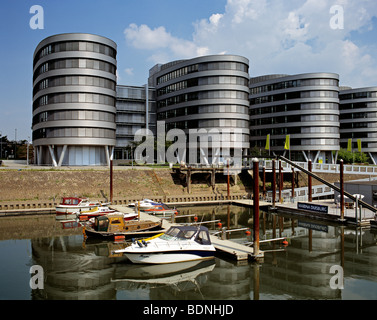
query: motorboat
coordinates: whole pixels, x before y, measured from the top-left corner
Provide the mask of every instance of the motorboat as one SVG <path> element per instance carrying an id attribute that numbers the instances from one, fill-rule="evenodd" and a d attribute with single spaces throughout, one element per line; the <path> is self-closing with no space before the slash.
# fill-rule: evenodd
<path id="1" fill-rule="evenodd" d="M 198 260 L 210 259 L 213 258 L 216 250 L 211 242 L 208 229 L 203 226 L 171 226 L 167 232 L 159 236 L 148 239 L 134 241 L 131 245 L 123 249 L 114 251 L 117 253 L 123 253 L 132 262 L 138 264 L 164 264 Z"/>
<path id="2" fill-rule="evenodd" d="M 108 214 L 114 213 L 117 211 L 106 206 L 102 206 L 100 207 L 94 207 L 89 210 L 85 210 L 79 209 L 76 213 L 77 218 L 81 221 L 86 221 L 90 219 L 98 216 L 102 216 Z M 135 218 L 137 215 L 138 214 L 135 214 Z"/>
<path id="3" fill-rule="evenodd" d="M 87 198 L 75 197 L 64 197 L 59 205 L 56 206 L 56 219 L 60 219 L 67 220 L 72 219 L 72 217 L 76 217 L 77 210 L 89 210 L 95 208 L 93 207 L 98 207 L 108 205 L 108 203 L 102 203 L 98 201 L 91 201 Z"/>
<path id="4" fill-rule="evenodd" d="M 143 211 L 150 214 L 154 214 L 153 215 L 165 217 L 166 216 L 177 215 L 178 213 L 178 212 L 175 208 L 173 209 L 169 208 L 166 204 L 159 204 L 147 209 L 141 210 Z"/>
<path id="5" fill-rule="evenodd" d="M 152 208 L 157 205 L 161 205 L 161 203 L 156 202 L 149 199 L 144 199 L 141 201 L 135 202 L 128 205 L 129 207 L 133 207 L 136 209 L 139 207 L 140 210 L 144 210 Z"/>
<path id="6" fill-rule="evenodd" d="M 85 235 L 89 237 L 95 237 L 103 239 L 116 239 L 123 238 L 121 239 L 136 237 L 140 238 L 157 234 L 163 232 L 162 225 L 162 220 L 157 222 L 148 220 L 124 220 L 124 214 L 120 213 L 113 213 L 107 215 L 97 216 L 93 224 L 85 226 L 84 229 Z"/>

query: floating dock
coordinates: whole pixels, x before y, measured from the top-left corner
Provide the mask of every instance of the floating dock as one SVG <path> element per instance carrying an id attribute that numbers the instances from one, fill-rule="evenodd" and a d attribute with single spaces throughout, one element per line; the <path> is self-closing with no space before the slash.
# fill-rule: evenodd
<path id="1" fill-rule="evenodd" d="M 211 241 L 218 253 L 222 254 L 227 257 L 238 261 L 245 260 L 256 260 L 260 259 L 264 257 L 264 252 L 260 250 L 259 251 L 258 255 L 254 255 L 254 251 L 252 247 L 240 244 L 230 240 L 226 240 L 220 239 L 217 236 L 211 235 Z M 159 221 L 162 219 L 159 217 L 142 212 L 140 212 L 140 220 L 146 220 Z M 116 210 L 124 213 L 129 212 L 130 208 L 120 205 L 112 205 L 111 207 Z M 164 219 L 162 226 L 166 232 L 171 226 L 175 225 L 179 225 L 179 223 L 172 223 L 168 220 Z"/>
<path id="2" fill-rule="evenodd" d="M 279 214 L 287 214 L 310 219 L 346 224 L 362 226 L 370 226 L 370 221 L 374 220 L 375 213 L 365 207 L 359 208 L 344 208 L 344 219 L 341 221 L 341 217 L 339 204 L 335 204 L 334 200 L 326 199 L 328 200 L 319 200 L 311 202 L 278 203 L 275 205 L 275 209 L 270 207 L 270 211 L 275 211 Z M 312 208 L 308 210 L 303 209 L 303 206 L 299 207 L 299 203 L 304 205 L 305 207 Z M 325 212 L 320 212 L 322 208 L 326 208 Z"/>

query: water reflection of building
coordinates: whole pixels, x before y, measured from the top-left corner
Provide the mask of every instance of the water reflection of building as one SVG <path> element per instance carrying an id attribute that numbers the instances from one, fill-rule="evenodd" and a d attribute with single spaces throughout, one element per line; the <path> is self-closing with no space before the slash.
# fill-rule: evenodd
<path id="1" fill-rule="evenodd" d="M 114 299 L 116 293 L 110 281 L 114 273 L 113 269 L 112 260 L 107 257 L 96 255 L 94 251 L 94 247 L 83 248 L 82 236 L 69 236 L 71 237 L 39 238 L 32 241 L 32 252 L 34 263 L 43 266 L 45 280 L 43 294 L 45 295 L 40 296 L 34 295 L 33 298 L 38 299 L 71 299 Z"/>
<path id="2" fill-rule="evenodd" d="M 330 268 L 334 265 L 344 266 L 345 284 L 347 290 L 347 280 L 356 278 L 369 282 L 376 282 L 377 271 L 377 256 L 376 235 L 365 229 L 353 229 L 322 225 L 312 221 L 302 221 L 268 214 L 260 218 L 260 235 L 262 240 L 274 237 L 287 237 L 290 245 L 284 249 L 279 242 L 262 244 L 261 250 L 266 250 L 263 263 L 259 265 L 247 263 L 235 263 L 218 258 L 214 259 L 215 265 L 200 265 L 173 271 L 161 266 L 138 266 L 128 263 L 113 264 L 118 258 L 109 258 L 110 243 L 86 243 L 83 248 L 82 236 L 69 236 L 50 238 L 39 238 L 32 241 L 33 264 L 39 264 L 44 268 L 45 288 L 40 293 L 32 289 L 32 298 L 37 299 L 158 299 L 165 300 L 174 299 L 178 300 L 195 299 L 218 300 L 279 299 L 344 299 L 346 290 L 334 290 L 330 288 Z"/>

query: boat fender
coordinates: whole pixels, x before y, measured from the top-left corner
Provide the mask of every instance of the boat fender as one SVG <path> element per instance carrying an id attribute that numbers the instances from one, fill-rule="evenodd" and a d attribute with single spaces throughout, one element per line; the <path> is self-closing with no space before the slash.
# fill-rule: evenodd
<path id="1" fill-rule="evenodd" d="M 139 242 L 141 241 L 137 241 L 137 243 L 139 246 L 140 247 L 144 246 Z"/>
<path id="2" fill-rule="evenodd" d="M 131 239 L 132 243 L 135 243 L 135 238 L 133 238 Z"/>
<path id="3" fill-rule="evenodd" d="M 143 245 L 147 247 L 147 242 L 144 240 L 142 240 Z"/>

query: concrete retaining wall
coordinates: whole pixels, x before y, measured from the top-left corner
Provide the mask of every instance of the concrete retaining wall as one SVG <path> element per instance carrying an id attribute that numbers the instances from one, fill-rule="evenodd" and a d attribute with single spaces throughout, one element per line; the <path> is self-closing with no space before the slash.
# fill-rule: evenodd
<path id="1" fill-rule="evenodd" d="M 54 208 L 59 203 L 52 201 L 11 201 L 0 202 L 0 211 L 16 210 L 20 210 L 49 209 Z M 144 197 L 154 201 L 167 203 L 167 204 L 175 202 L 201 202 L 223 200 L 227 200 L 225 196 L 214 195 L 208 194 L 210 195 L 186 195 L 159 197 L 154 196 L 148 197 Z M 141 198 L 133 197 L 128 198 L 120 199 L 114 198 L 112 204 L 115 205 L 125 205 L 142 200 Z M 248 198 L 251 196 L 246 193 L 240 193 L 236 194 L 230 194 L 230 200 L 238 200 Z M 91 200 L 97 200 L 96 198 Z"/>

